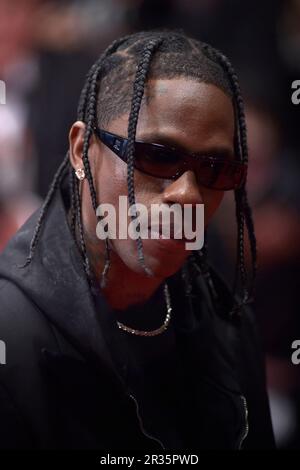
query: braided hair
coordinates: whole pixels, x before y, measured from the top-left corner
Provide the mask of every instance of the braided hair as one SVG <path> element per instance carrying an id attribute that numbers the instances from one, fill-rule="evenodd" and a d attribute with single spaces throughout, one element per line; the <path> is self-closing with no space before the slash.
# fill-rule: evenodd
<path id="1" fill-rule="evenodd" d="M 134 170 L 134 146 L 139 113 L 144 97 L 144 91 L 148 79 L 184 77 L 215 85 L 223 90 L 232 99 L 235 113 L 236 143 L 236 158 L 245 163 L 248 162 L 247 136 L 243 101 L 236 73 L 227 57 L 212 46 L 190 38 L 180 31 L 150 31 L 133 34 L 114 41 L 103 53 L 88 72 L 78 105 L 77 118 L 86 124 L 84 138 L 82 160 L 90 191 L 93 208 L 96 215 L 98 200 L 89 161 L 88 152 L 94 125 L 105 126 L 112 120 L 125 112 L 129 112 L 127 156 L 127 179 L 129 206 L 133 209 L 131 213 L 132 219 L 136 218 L 135 205 Z M 237 224 L 237 257 L 234 287 L 234 298 L 238 297 L 238 287 L 242 289 L 241 302 L 236 304 L 230 313 L 238 313 L 242 305 L 251 301 L 256 273 L 256 242 L 252 217 L 245 185 L 235 191 L 236 216 Z M 91 281 L 91 272 L 85 243 L 81 212 L 79 184 L 67 154 L 56 174 L 41 210 L 30 245 L 29 254 L 23 267 L 31 262 L 41 233 L 43 222 L 52 199 L 57 189 L 62 183 L 63 177 L 68 171 L 71 204 L 70 211 L 71 230 L 78 244 L 83 260 L 84 267 L 88 280 Z M 215 299 L 216 295 L 207 261 L 207 240 L 203 249 L 192 255 L 191 260 L 199 266 Z M 252 264 L 251 282 L 249 282 L 245 265 L 244 230 L 246 225 L 250 245 Z M 106 241 L 105 260 L 100 287 L 105 287 L 110 263 L 108 238 Z M 138 259 L 145 272 L 149 275 L 153 274 L 145 263 L 142 240 L 138 236 L 137 241 Z M 182 271 L 186 291 L 189 296 L 191 290 L 185 265 Z"/>

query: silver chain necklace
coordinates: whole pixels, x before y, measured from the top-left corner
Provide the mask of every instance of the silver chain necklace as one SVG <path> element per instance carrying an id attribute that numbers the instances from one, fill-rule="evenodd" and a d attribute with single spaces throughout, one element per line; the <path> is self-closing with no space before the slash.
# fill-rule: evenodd
<path id="1" fill-rule="evenodd" d="M 131 328 L 118 321 L 117 322 L 118 327 L 124 331 L 125 331 L 131 334 L 141 336 L 155 336 L 160 334 L 164 332 L 167 328 L 170 322 L 172 310 L 170 295 L 169 291 L 168 286 L 166 283 L 164 286 L 164 292 L 167 310 L 167 314 L 163 324 L 158 328 L 154 330 L 148 331 L 144 331 Z"/>

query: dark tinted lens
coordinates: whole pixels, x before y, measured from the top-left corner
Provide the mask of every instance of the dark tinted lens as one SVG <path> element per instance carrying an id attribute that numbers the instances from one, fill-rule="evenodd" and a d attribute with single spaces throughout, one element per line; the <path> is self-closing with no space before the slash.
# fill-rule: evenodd
<path id="1" fill-rule="evenodd" d="M 175 176 L 181 164 L 182 160 L 180 156 L 177 152 L 157 144 L 150 144 L 137 142 L 135 145 L 135 165 L 137 169 L 151 175 L 163 178 L 171 178 Z"/>
<path id="2" fill-rule="evenodd" d="M 238 162 L 227 160 L 208 158 L 210 159 L 204 159 L 197 164 L 197 176 L 198 182 L 204 186 L 220 190 L 224 190 L 237 189 L 243 182 L 245 175 L 245 166 Z"/>
<path id="3" fill-rule="evenodd" d="M 196 173 L 199 184 L 213 189 L 226 190 L 237 189 L 243 182 L 246 172 L 246 166 L 238 162 L 225 159 L 204 156 L 198 158 L 182 155 L 175 150 L 158 144 L 152 144 L 136 142 L 135 147 L 135 167 L 139 170 L 155 177 L 170 179 L 177 177 L 184 171 L 190 169 Z"/>

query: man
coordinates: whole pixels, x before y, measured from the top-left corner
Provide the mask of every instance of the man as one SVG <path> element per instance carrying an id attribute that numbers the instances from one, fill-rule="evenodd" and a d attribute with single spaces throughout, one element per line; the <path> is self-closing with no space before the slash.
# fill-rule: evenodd
<path id="1" fill-rule="evenodd" d="M 110 450 L 122 449 L 156 451 L 164 449 L 175 450 L 273 448 L 273 438 L 264 379 L 264 368 L 250 307 L 251 292 L 246 279 L 243 241 L 244 223 L 248 229 L 255 266 L 255 238 L 245 190 L 245 171 L 247 163 L 247 148 L 243 107 L 236 76 L 228 60 L 221 53 L 178 32 L 149 32 L 137 34 L 115 41 L 89 71 L 80 100 L 77 120 L 71 128 L 69 152 L 55 176 L 42 210 L 31 218 L 16 235 L 2 255 L 0 264 L 1 338 L 6 344 L 7 360 L 0 370 L 0 446 L 7 448 L 76 448 Z M 111 204 L 119 213 L 119 195 L 128 195 L 130 208 L 137 202 L 149 208 L 154 204 L 192 206 L 203 204 L 206 227 L 219 206 L 225 190 L 235 190 L 238 231 L 238 263 L 240 295 L 231 293 L 226 285 L 207 263 L 206 250 L 188 251 L 184 239 L 176 240 L 173 231 L 169 239 L 98 238 L 97 225 L 101 219 L 97 208 L 100 203 Z"/>

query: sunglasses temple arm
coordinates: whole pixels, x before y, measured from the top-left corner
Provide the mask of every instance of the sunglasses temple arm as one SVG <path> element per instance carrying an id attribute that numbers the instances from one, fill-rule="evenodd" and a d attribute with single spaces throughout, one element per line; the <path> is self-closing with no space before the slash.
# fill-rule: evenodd
<path id="1" fill-rule="evenodd" d="M 126 152 L 128 141 L 127 139 L 116 136 L 115 135 L 97 128 L 95 130 L 99 138 L 104 144 L 124 161 L 126 162 L 127 161 L 126 156 Z"/>

